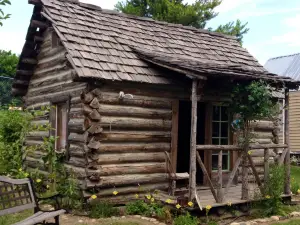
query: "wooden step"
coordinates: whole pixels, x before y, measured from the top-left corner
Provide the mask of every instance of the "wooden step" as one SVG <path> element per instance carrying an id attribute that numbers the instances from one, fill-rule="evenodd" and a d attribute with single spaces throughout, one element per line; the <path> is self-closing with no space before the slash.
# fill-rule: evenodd
<path id="1" fill-rule="evenodd" d="M 175 173 L 177 174 L 172 173 L 171 175 L 171 179 L 174 180 L 182 180 L 189 179 L 189 174 L 187 173 Z"/>

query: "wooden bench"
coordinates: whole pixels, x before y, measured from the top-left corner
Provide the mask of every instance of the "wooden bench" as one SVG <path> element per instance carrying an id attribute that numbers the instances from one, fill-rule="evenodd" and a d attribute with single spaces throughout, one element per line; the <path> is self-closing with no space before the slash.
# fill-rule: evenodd
<path id="1" fill-rule="evenodd" d="M 34 209 L 34 215 L 31 216 L 22 221 L 15 224 L 16 225 L 23 225 L 46 224 L 52 224 L 59 225 L 59 215 L 63 214 L 67 211 L 58 208 L 60 208 L 58 199 L 59 195 L 55 195 L 50 197 L 44 198 L 38 198 L 35 193 L 33 187 L 31 179 L 11 179 L 7 177 L 0 176 L 0 216 L 15 213 L 29 209 Z M 55 210 L 51 211 L 45 211 L 41 210 L 39 206 L 39 202 L 46 199 L 51 199 L 55 200 L 56 204 Z M 54 218 L 55 223 L 47 223 L 44 221 Z"/>

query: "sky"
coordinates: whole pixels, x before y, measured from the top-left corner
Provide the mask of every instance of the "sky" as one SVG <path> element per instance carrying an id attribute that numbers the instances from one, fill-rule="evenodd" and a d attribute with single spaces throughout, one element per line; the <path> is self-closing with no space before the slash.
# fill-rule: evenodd
<path id="1" fill-rule="evenodd" d="M 220 14 L 208 23 L 207 27 L 215 28 L 222 24 L 239 19 L 243 22 L 248 22 L 249 33 L 245 35 L 243 45 L 263 65 L 270 58 L 279 56 L 292 54 L 300 52 L 300 0 L 295 0 L 223 0 L 222 4 L 215 9 Z M 6 50 L 10 50 L 15 53 L 20 54 L 23 46 L 33 7 L 32 5 L 28 5 L 28 0 L 11 0 L 12 5 L 3 7 L 5 13 L 12 14 L 10 19 L 4 21 L 3 27 L 0 27 L 0 49 Z M 80 0 L 86 3 L 95 4 L 107 9 L 113 9 L 118 0 Z M 190 4 L 196 0 L 186 0 Z"/>

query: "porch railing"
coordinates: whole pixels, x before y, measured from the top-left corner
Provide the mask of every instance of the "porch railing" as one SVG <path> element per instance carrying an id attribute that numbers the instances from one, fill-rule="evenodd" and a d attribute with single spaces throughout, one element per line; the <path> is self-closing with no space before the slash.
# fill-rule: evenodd
<path id="1" fill-rule="evenodd" d="M 258 173 L 257 172 L 251 153 L 243 151 L 242 147 L 234 145 L 197 145 L 196 147 L 197 151 L 196 155 L 198 163 L 203 173 L 206 178 L 211 191 L 213 196 L 217 203 L 222 203 L 226 197 L 229 189 L 235 177 L 239 167 L 242 163 L 242 193 L 241 200 L 249 200 L 249 187 L 248 170 L 248 166 L 250 166 L 254 174 L 255 180 L 261 192 L 262 190 L 262 183 Z M 280 154 L 282 155 L 275 160 L 281 166 L 284 162 L 286 167 L 290 167 L 289 160 L 285 160 L 286 155 L 289 150 L 288 145 L 272 144 L 265 145 L 249 145 L 249 151 L 254 152 L 258 150 L 264 149 L 264 181 L 268 180 L 269 171 L 270 155 L 269 153 L 270 149 L 276 149 L 280 148 L 285 150 Z M 218 151 L 218 162 L 217 183 L 215 188 L 207 170 L 200 156 L 199 151 L 210 151 Z M 238 152 L 238 157 L 230 173 L 227 183 L 223 193 L 223 184 L 222 155 L 222 151 Z M 286 195 L 290 195 L 290 170 L 285 170 L 285 184 L 284 190 Z"/>

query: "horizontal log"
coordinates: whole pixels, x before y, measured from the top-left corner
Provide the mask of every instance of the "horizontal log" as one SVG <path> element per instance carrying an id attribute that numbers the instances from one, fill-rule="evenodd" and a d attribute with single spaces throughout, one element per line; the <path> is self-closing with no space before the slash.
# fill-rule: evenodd
<path id="1" fill-rule="evenodd" d="M 37 159 L 27 156 L 24 162 L 24 164 L 27 166 L 31 166 L 29 167 L 34 168 L 44 171 L 46 171 L 45 166 L 43 160 L 39 159 Z"/>
<path id="2" fill-rule="evenodd" d="M 212 150 L 219 151 L 223 150 L 230 151 L 238 151 L 242 150 L 242 147 L 235 145 L 197 145 L 197 150 Z M 284 144 L 263 144 L 261 145 L 257 144 L 253 144 L 249 146 L 249 149 L 253 150 L 257 149 L 274 148 L 285 148 L 288 146 Z"/>
<path id="3" fill-rule="evenodd" d="M 71 156 L 68 162 L 68 164 L 73 166 L 76 167 L 86 168 L 86 167 L 88 163 L 85 158 L 81 157 L 79 157 Z"/>
<path id="4" fill-rule="evenodd" d="M 79 96 L 73 96 L 71 99 L 71 104 L 76 104 L 83 103 L 81 101 L 81 97 Z"/>
<path id="5" fill-rule="evenodd" d="M 162 142 L 163 143 L 101 143 L 101 147 L 96 151 L 99 153 L 111 153 L 138 152 L 146 152 L 144 153 L 151 152 L 166 152 L 164 151 L 170 152 L 171 147 L 170 143 L 166 143 Z"/>
<path id="6" fill-rule="evenodd" d="M 45 86 L 57 83 L 57 84 L 63 82 L 68 81 L 72 81 L 72 70 L 63 70 L 59 71 L 54 74 L 49 74 L 46 76 L 38 77 L 34 76 L 30 81 L 31 87 L 35 88 L 38 87 Z"/>
<path id="7" fill-rule="evenodd" d="M 124 185 L 128 185 L 132 184 L 135 185 L 147 183 L 155 183 L 164 182 L 168 181 L 168 174 L 166 173 L 156 173 L 154 174 L 139 174 L 123 175 L 109 176 L 105 176 L 101 177 L 101 180 L 97 182 L 91 182 L 90 180 L 86 180 L 86 184 L 88 188 L 99 187 L 115 187 Z"/>
<path id="8" fill-rule="evenodd" d="M 70 134 L 68 138 L 69 141 L 74 142 L 80 142 L 85 143 L 85 142 L 87 138 L 85 134 L 71 133 Z"/>
<path id="9" fill-rule="evenodd" d="M 42 4 L 41 0 L 28 0 L 28 4 L 33 4 L 34 5 L 41 6 Z"/>
<path id="10" fill-rule="evenodd" d="M 92 160 L 95 160 L 98 165 L 108 164 L 119 163 L 139 162 L 165 162 L 165 154 L 161 152 L 162 153 L 154 153 L 149 152 L 145 153 L 128 153 L 108 154 L 96 154 L 91 157 Z"/>
<path id="11" fill-rule="evenodd" d="M 250 174 L 248 176 L 248 182 L 251 183 L 256 183 L 256 179 L 254 175 Z M 242 181 L 242 176 L 238 176 L 238 182 L 241 183 Z M 260 180 L 263 181 L 264 179 L 264 175 L 259 175 Z M 250 168 L 249 169 L 250 171 Z"/>
<path id="12" fill-rule="evenodd" d="M 76 143 L 71 142 L 69 148 L 69 155 L 71 156 L 80 157 L 78 158 L 83 157 L 85 157 L 85 153 L 86 155 L 84 148 L 84 144 L 78 143 L 74 142 Z"/>
<path id="13" fill-rule="evenodd" d="M 27 89 L 13 88 L 12 89 L 12 95 L 15 96 L 23 96 L 27 93 Z"/>
<path id="14" fill-rule="evenodd" d="M 91 92 L 87 92 L 89 93 L 83 93 L 81 94 L 81 98 L 82 102 L 86 104 L 90 104 L 91 102 L 94 98 L 95 97 L 93 93 Z"/>
<path id="15" fill-rule="evenodd" d="M 119 117 L 117 116 L 129 117 L 148 118 L 152 118 L 171 119 L 172 117 L 172 111 L 169 109 L 151 109 L 143 107 L 124 106 L 116 105 L 111 105 L 101 104 L 98 110 L 102 116 L 112 116 Z"/>
<path id="16" fill-rule="evenodd" d="M 29 81 L 25 80 L 15 79 L 13 83 L 13 86 L 28 86 L 29 85 Z"/>
<path id="17" fill-rule="evenodd" d="M 135 185 L 124 187 L 119 187 L 117 190 L 119 195 L 129 194 L 133 194 L 135 197 L 135 194 L 140 193 L 142 193 L 148 191 L 148 192 L 156 190 L 167 190 L 169 185 L 167 182 L 163 182 L 165 183 L 147 184 L 141 186 Z M 102 189 L 95 193 L 92 193 L 99 197 L 108 196 L 112 196 L 114 191 L 117 189 L 114 188 L 109 188 L 105 189 Z M 83 194 L 85 198 L 90 198 L 92 194 L 86 191 L 84 191 Z"/>
<path id="18" fill-rule="evenodd" d="M 102 176 L 122 175 L 127 174 L 142 174 L 161 173 L 165 173 L 166 171 L 166 166 L 165 162 L 151 162 L 149 163 L 136 163 L 116 164 L 101 165 L 94 167 L 97 169 L 95 170 L 87 170 L 88 177 L 89 176 L 93 176 L 91 175 L 95 174 L 101 177 Z"/>
<path id="19" fill-rule="evenodd" d="M 38 59 L 32 58 L 22 58 L 20 61 L 25 64 L 29 64 L 36 65 L 38 61 L 36 60 Z"/>
<path id="20" fill-rule="evenodd" d="M 101 119 L 101 123 L 103 127 L 103 128 L 108 127 L 112 129 L 112 130 L 120 128 L 124 128 L 140 130 L 144 129 L 159 130 L 171 130 L 172 123 L 171 120 L 157 119 L 144 119 L 125 117 L 111 117 L 103 116 Z"/>
<path id="21" fill-rule="evenodd" d="M 38 35 L 34 36 L 34 42 L 39 43 L 43 42 L 44 38 L 40 36 L 36 36 Z"/>
<path id="22" fill-rule="evenodd" d="M 30 26 L 36 28 L 44 29 L 48 28 L 48 24 L 44 22 L 36 20 L 31 20 L 31 22 Z"/>
<path id="23" fill-rule="evenodd" d="M 116 105 L 123 105 L 136 106 L 148 108 L 162 108 L 171 109 L 171 100 L 165 100 L 162 98 L 152 99 L 149 97 L 134 96 L 134 98 L 132 99 L 126 99 L 120 100 L 119 97 L 119 93 L 103 93 L 99 96 L 97 96 L 99 103 L 111 104 Z"/>
<path id="24" fill-rule="evenodd" d="M 254 142 L 257 144 L 273 144 L 272 140 L 270 139 L 254 139 L 253 143 Z"/>
<path id="25" fill-rule="evenodd" d="M 98 99 L 95 97 L 90 104 L 90 106 L 94 109 L 98 109 L 100 106 Z"/>
<path id="26" fill-rule="evenodd" d="M 31 77 L 33 75 L 33 71 L 31 70 L 17 70 L 16 73 L 16 75 L 25 76 Z"/>
<path id="27" fill-rule="evenodd" d="M 66 168 L 67 172 L 75 175 L 77 177 L 75 178 L 81 179 L 85 179 L 87 177 L 86 170 L 83 168 L 79 168 L 75 166 L 67 164 L 65 164 L 64 167 Z"/>
<path id="28" fill-rule="evenodd" d="M 105 142 L 169 142 L 171 141 L 171 137 L 170 132 L 161 132 L 161 134 L 157 133 L 150 134 L 152 133 L 150 132 L 144 133 L 140 133 L 132 131 L 133 132 L 103 132 L 99 134 L 95 134 L 96 139 L 99 140 L 104 143 Z"/>
<path id="29" fill-rule="evenodd" d="M 68 123 L 68 126 L 69 132 L 72 132 L 81 134 L 85 131 L 84 126 L 84 119 L 82 118 L 71 118 Z M 74 112 L 73 110 L 72 112 Z"/>
<path id="30" fill-rule="evenodd" d="M 251 122 L 250 124 L 250 128 L 254 128 L 254 130 L 272 130 L 276 128 L 275 124 L 273 122 L 269 121 L 257 121 L 255 122 Z"/>

